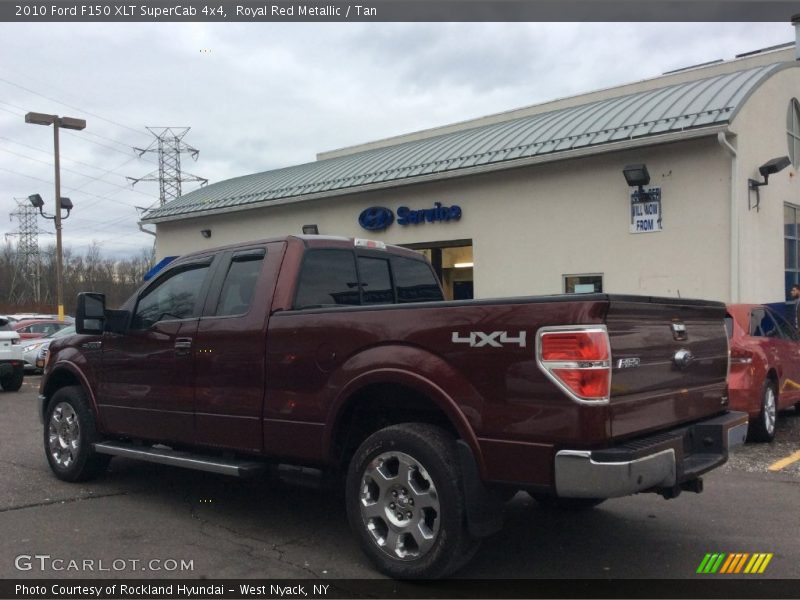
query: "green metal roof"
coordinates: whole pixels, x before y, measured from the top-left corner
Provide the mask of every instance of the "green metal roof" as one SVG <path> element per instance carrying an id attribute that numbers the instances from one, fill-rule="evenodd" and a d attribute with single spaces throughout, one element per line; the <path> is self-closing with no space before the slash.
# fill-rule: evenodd
<path id="1" fill-rule="evenodd" d="M 193 191 L 145 214 L 143 222 L 156 222 L 213 211 L 236 210 L 272 202 L 357 192 L 379 184 L 398 185 L 441 174 L 457 175 L 458 171 L 480 167 L 511 168 L 532 158 L 623 141 L 691 131 L 729 123 L 750 94 L 766 79 L 779 70 L 797 65 L 793 63 L 777 63 L 571 107 L 457 131 L 423 139 L 221 181 Z"/>

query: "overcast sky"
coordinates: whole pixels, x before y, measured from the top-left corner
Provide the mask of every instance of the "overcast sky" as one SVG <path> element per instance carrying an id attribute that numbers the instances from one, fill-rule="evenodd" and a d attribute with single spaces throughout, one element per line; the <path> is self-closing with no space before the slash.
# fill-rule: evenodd
<path id="1" fill-rule="evenodd" d="M 666 71 L 794 40 L 793 28 L 787 23 L 709 23 L 651 24 L 647 23 L 485 24 L 435 23 L 411 24 L 308 23 L 134 24 L 0 24 L 3 54 L 0 64 L 0 236 L 17 229 L 9 217 L 18 200 L 39 192 L 49 208 L 54 201 L 52 129 L 23 123 L 25 112 L 31 111 L 85 118 L 87 130 L 61 133 L 62 195 L 70 197 L 76 207 L 64 226 L 64 245 L 82 253 L 94 241 L 107 253 L 124 257 L 152 244 L 152 237 L 138 232 L 136 208 L 158 203 L 158 183 L 140 182 L 132 190 L 125 176 L 143 177 L 157 169 L 154 154 L 138 159 L 131 147 L 146 147 L 153 139 L 146 126 L 192 127 L 184 141 L 201 151 L 197 163 L 184 155 L 183 170 L 214 181 L 314 160 L 318 152 L 534 104 L 551 99 L 656 76 Z M 54 235 L 40 235 L 40 245 L 54 244 Z M 43 231 L 53 232 L 52 221 L 39 220 Z M 184 193 L 197 187 L 185 183 Z"/>

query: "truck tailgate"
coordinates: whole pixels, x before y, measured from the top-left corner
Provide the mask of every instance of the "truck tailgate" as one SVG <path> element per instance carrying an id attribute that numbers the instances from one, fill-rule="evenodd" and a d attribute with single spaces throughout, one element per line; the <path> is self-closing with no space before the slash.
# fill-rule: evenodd
<path id="1" fill-rule="evenodd" d="M 611 296 L 606 320 L 610 341 L 612 361 L 610 412 L 612 438 L 617 439 L 703 418 L 724 410 L 727 404 L 726 380 L 728 364 L 728 343 L 724 325 L 725 305 L 721 303 L 691 300 Z"/>

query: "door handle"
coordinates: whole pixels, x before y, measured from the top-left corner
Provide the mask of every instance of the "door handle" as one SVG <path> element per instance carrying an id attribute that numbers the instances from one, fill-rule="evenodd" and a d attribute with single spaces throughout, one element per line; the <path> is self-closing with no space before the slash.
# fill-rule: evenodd
<path id="1" fill-rule="evenodd" d="M 192 345 L 192 338 L 176 338 L 174 346 L 176 355 L 185 355 L 190 353 Z"/>

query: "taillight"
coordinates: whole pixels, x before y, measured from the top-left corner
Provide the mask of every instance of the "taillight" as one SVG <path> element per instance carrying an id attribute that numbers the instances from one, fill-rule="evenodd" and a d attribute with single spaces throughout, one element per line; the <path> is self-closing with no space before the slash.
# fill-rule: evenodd
<path id="1" fill-rule="evenodd" d="M 738 365 L 747 365 L 753 363 L 753 353 L 747 350 L 742 349 L 738 348 L 732 348 L 730 351 L 730 362 L 731 366 Z"/>
<path id="2" fill-rule="evenodd" d="M 606 327 L 601 325 L 541 328 L 537 334 L 537 362 L 541 370 L 555 383 L 573 399 L 583 402 L 599 403 L 608 402 L 610 394 L 611 373 L 610 345 Z"/>

